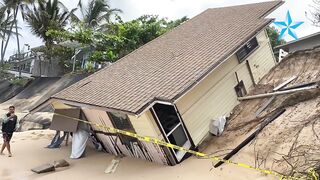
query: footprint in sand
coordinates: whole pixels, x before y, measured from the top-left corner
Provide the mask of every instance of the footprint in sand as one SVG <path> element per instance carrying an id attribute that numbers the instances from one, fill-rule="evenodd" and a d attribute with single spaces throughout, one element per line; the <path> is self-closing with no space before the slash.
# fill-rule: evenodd
<path id="1" fill-rule="evenodd" d="M 0 173 L 2 178 L 6 178 L 10 176 L 10 171 L 7 169 L 2 169 L 4 170 L 0 171 L 2 173 Z"/>
<path id="2" fill-rule="evenodd" d="M 37 137 L 43 137 L 45 135 L 43 134 L 38 134 Z"/>

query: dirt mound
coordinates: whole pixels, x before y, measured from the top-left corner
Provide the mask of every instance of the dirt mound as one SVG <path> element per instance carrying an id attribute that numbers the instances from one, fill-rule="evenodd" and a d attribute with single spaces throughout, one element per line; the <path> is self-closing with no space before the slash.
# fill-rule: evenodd
<path id="1" fill-rule="evenodd" d="M 242 149 L 233 159 L 239 160 L 246 163 L 265 169 L 270 169 L 287 175 L 304 176 L 306 172 L 312 168 L 320 167 L 320 135 L 319 131 L 320 127 L 320 89 L 306 91 L 292 94 L 276 96 L 272 102 L 260 115 L 255 114 L 270 98 L 256 99 L 241 102 L 234 110 L 233 114 L 227 124 L 226 130 L 221 137 L 213 137 L 210 141 L 210 146 L 205 150 L 216 155 L 223 155 L 227 153 L 237 145 L 241 143 L 246 137 L 250 135 L 271 112 L 282 107 L 286 108 L 286 112 L 265 128 L 254 141 Z M 291 86 L 320 80 L 320 49 L 311 50 L 298 52 L 291 55 L 285 59 L 268 73 L 249 94 L 256 94 L 270 92 L 275 87 L 293 76 L 297 76 L 297 78 L 287 86 Z"/>

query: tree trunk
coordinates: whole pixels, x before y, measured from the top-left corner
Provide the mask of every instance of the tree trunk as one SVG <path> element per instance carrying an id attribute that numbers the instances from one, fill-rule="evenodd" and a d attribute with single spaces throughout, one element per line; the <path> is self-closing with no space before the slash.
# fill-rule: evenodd
<path id="1" fill-rule="evenodd" d="M 17 8 L 19 8 L 19 4 L 18 4 L 15 10 L 15 29 L 16 35 L 17 47 L 18 51 L 17 55 L 19 62 L 19 68 L 18 66 L 19 70 L 19 78 L 21 78 L 21 73 L 22 75 L 21 70 L 22 72 L 20 61 L 21 63 L 20 45 L 19 38 L 17 22 L 17 14 L 19 9 Z"/>
<path id="2" fill-rule="evenodd" d="M 4 53 L 4 40 L 2 40 L 1 45 L 1 58 L 0 63 L 2 68 L 4 64 L 4 58 L 2 58 L 2 54 Z M 4 32 L 4 34 L 5 34 L 5 33 Z M 4 36 L 4 38 L 5 38 L 5 37 Z"/>
<path id="3" fill-rule="evenodd" d="M 1 54 L 1 60 L 4 60 L 4 58 L 7 48 L 8 44 L 11 34 L 14 24 L 13 22 L 10 27 L 8 35 L 7 40 L 3 49 L 3 54 Z M 16 20 L 18 11 L 18 5 L 17 8 L 15 9 L 17 9 L 14 13 L 14 20 Z"/>

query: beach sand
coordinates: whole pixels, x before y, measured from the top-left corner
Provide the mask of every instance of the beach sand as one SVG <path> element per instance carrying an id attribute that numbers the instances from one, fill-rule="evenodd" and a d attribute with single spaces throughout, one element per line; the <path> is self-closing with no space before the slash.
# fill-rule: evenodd
<path id="1" fill-rule="evenodd" d="M 166 166 L 149 162 L 143 160 L 130 158 L 122 158 L 119 165 L 113 174 L 105 174 L 104 172 L 114 158 L 114 156 L 103 152 L 99 152 L 89 147 L 87 149 L 86 157 L 76 160 L 69 159 L 71 148 L 71 142 L 68 147 L 64 145 L 58 149 L 50 149 L 44 148 L 50 143 L 55 131 L 47 130 L 38 130 L 25 132 L 15 133 L 12 142 L 13 157 L 4 156 L 0 156 L 0 180 L 31 180 L 35 179 L 40 180 L 44 179 L 49 180 L 71 179 L 84 180 L 88 179 L 99 180 L 109 179 L 116 180 L 125 180 L 129 179 L 136 180 L 144 180 L 148 179 L 157 180 L 171 179 L 192 180 L 198 179 L 205 180 L 209 179 L 213 180 L 238 179 L 258 179 L 262 180 L 269 179 L 277 179 L 271 176 L 266 176 L 256 171 L 230 165 L 223 165 L 216 169 L 212 168 L 212 161 L 205 159 L 198 159 L 195 157 L 191 157 L 180 164 L 175 166 Z M 43 164 L 52 162 L 61 159 L 65 159 L 70 163 L 70 167 L 58 169 L 56 171 L 43 174 L 34 174 L 30 169 Z M 246 155 L 241 153 L 241 157 L 235 156 L 234 160 L 244 160 Z"/>

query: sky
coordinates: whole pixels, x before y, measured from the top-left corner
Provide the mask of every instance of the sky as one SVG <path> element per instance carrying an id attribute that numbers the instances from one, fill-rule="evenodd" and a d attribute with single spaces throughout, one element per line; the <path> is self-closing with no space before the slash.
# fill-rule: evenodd
<path id="1" fill-rule="evenodd" d="M 124 21 L 128 21 L 137 18 L 142 15 L 148 14 L 159 15 L 159 17 L 165 17 L 171 20 L 177 19 L 186 16 L 191 18 L 209 8 L 228 6 L 235 5 L 253 3 L 267 1 L 265 0 L 108 0 L 112 8 L 118 8 L 124 11 L 120 15 Z M 285 21 L 287 11 L 289 10 L 293 21 L 305 21 L 302 25 L 295 30 L 299 38 L 320 31 L 320 28 L 313 26 L 311 22 L 308 18 L 313 8 L 311 7 L 314 5 L 313 0 L 286 0 L 285 4 L 283 5 L 267 17 L 270 18 L 274 18 L 278 21 Z M 20 33 L 22 36 L 20 39 L 22 52 L 26 52 L 27 48 L 25 44 L 35 47 L 42 45 L 43 43 L 40 39 L 36 37 L 30 32 L 30 28 L 19 18 L 19 25 L 21 28 Z M 17 51 L 15 38 L 12 38 L 9 43 L 8 50 L 6 56 L 7 57 L 11 55 Z M 72 9 L 78 4 L 78 0 L 59 0 L 64 3 L 67 8 Z M 284 38 L 288 41 L 294 40 L 290 36 L 286 35 Z M 87 0 L 83 0 L 84 3 Z"/>

